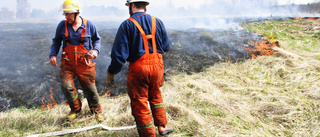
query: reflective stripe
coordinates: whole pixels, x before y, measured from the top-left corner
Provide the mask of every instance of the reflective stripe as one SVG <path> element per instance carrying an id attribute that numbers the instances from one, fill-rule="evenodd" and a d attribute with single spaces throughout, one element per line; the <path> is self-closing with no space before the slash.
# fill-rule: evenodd
<path id="1" fill-rule="evenodd" d="M 74 97 L 73 102 L 78 99 L 78 94 L 76 94 L 75 99 Z"/>
<path id="2" fill-rule="evenodd" d="M 137 125 L 137 128 L 140 129 L 144 129 L 151 128 L 153 126 L 153 122 L 150 123 L 146 125 Z"/>
<path id="3" fill-rule="evenodd" d="M 164 107 L 164 103 L 160 103 L 158 104 L 151 104 L 151 109 L 156 109 L 157 108 Z"/>

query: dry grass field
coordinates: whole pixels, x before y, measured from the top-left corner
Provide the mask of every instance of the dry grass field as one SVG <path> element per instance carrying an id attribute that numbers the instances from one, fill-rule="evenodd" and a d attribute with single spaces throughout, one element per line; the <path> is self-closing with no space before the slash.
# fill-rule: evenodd
<path id="1" fill-rule="evenodd" d="M 254 137 L 263 136 L 270 137 L 275 136 L 309 137 L 320 137 L 320 39 L 320 25 L 319 20 L 288 20 L 284 21 L 267 21 L 242 25 L 250 31 L 267 36 L 273 36 L 280 44 L 280 48 L 274 48 L 275 54 L 268 56 L 264 56 L 236 63 L 224 62 L 218 63 L 202 72 L 189 74 L 178 72 L 174 75 L 170 75 L 162 88 L 162 92 L 168 119 L 168 124 L 174 128 L 174 132 L 168 136 L 203 136 L 207 137 L 222 136 L 228 137 L 237 136 L 250 136 Z M 78 119 L 71 123 L 67 123 L 63 120 L 69 112 L 69 107 L 63 104 L 49 110 L 43 110 L 36 108 L 29 109 L 21 107 L 4 112 L 0 112 L 0 136 L 24 136 L 85 127 L 100 124 L 112 127 L 130 126 L 135 124 L 131 111 L 129 98 L 126 93 L 115 97 L 101 96 L 105 119 L 100 123 L 90 116 L 86 103 L 83 108 L 86 108 Z M 99 128 L 64 136 L 124 136 L 138 136 L 136 129 L 117 131 L 106 131 Z"/>

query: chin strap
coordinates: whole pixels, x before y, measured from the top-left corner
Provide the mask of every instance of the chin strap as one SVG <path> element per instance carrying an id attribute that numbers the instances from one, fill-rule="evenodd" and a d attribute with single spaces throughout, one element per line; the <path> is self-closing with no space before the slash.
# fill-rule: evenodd
<path id="1" fill-rule="evenodd" d="M 74 20 L 72 24 L 76 21 L 77 14 L 80 12 L 76 12 L 78 13 L 74 13 Z"/>
<path id="2" fill-rule="evenodd" d="M 132 3 L 130 3 L 129 8 L 129 13 L 131 17 L 133 13 L 132 12 Z"/>

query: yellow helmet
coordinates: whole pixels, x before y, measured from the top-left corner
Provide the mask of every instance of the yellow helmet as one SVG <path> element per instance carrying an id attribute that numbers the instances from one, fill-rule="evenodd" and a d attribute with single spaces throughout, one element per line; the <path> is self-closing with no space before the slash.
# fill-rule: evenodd
<path id="1" fill-rule="evenodd" d="M 65 0 L 61 8 L 62 11 L 69 13 L 76 13 L 81 11 L 80 6 L 77 0 Z"/>

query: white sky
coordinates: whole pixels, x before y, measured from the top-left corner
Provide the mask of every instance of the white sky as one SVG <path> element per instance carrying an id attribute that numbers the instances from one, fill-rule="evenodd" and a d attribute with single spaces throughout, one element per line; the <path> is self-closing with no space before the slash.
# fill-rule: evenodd
<path id="1" fill-rule="evenodd" d="M 150 0 L 150 7 L 156 6 L 155 5 L 159 6 L 171 3 L 172 4 L 177 8 L 180 7 L 186 7 L 184 8 L 190 7 L 194 7 L 198 8 L 201 5 L 206 3 L 207 2 L 212 2 L 212 0 L 197 0 L 195 3 L 194 0 Z M 31 8 L 41 9 L 47 11 L 59 8 L 64 1 L 65 0 L 27 0 L 30 4 Z M 95 5 L 114 6 L 120 8 L 127 8 L 123 5 L 126 1 L 126 0 L 78 0 L 81 6 L 88 5 Z M 305 4 L 314 2 L 320 0 L 278 0 L 278 3 L 282 5 L 285 4 L 289 4 L 293 3 L 298 4 Z M 16 0 L 0 0 L 0 8 L 6 7 L 10 9 L 11 10 L 15 10 L 16 8 Z"/>

